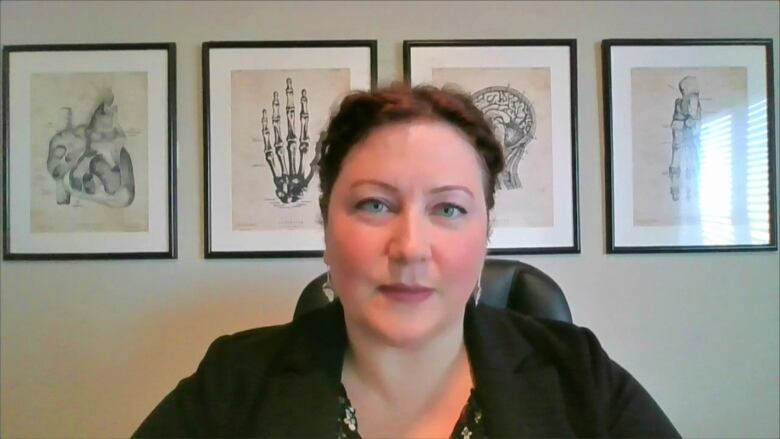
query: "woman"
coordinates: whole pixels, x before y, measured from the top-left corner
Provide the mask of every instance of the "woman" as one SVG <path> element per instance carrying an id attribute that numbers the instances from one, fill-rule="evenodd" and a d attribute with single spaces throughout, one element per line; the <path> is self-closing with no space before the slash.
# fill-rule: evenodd
<path id="1" fill-rule="evenodd" d="M 486 121 L 465 95 L 433 88 L 396 86 L 375 91 L 354 93 L 344 100 L 321 139 L 320 203 L 325 233 L 325 261 L 329 268 L 329 285 L 338 300 L 291 323 L 224 336 L 213 343 L 197 371 L 166 397 L 141 425 L 134 436 L 389 437 L 451 437 L 679 436 L 655 402 L 629 374 L 608 358 L 590 331 L 567 324 L 536 320 L 508 311 L 477 305 L 480 289 L 478 281 L 485 257 L 496 179 L 503 166 L 503 154 Z"/>

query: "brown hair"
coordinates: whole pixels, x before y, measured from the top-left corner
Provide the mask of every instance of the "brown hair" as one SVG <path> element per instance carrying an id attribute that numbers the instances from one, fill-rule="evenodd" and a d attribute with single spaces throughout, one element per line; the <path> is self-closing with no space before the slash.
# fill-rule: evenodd
<path id="1" fill-rule="evenodd" d="M 368 91 L 353 92 L 343 99 L 338 110 L 331 118 L 329 124 L 320 137 L 318 148 L 321 155 L 319 163 L 319 176 L 321 191 L 319 203 L 323 221 L 327 225 L 327 215 L 331 192 L 345 158 L 351 149 L 376 128 L 389 124 L 424 119 L 442 121 L 460 130 L 474 147 L 481 159 L 485 180 L 485 195 L 488 212 L 493 206 L 497 175 L 504 169 L 503 151 L 490 126 L 479 109 L 474 106 L 469 95 L 452 89 L 441 89 L 431 86 L 410 86 L 396 84 L 389 87 Z"/>

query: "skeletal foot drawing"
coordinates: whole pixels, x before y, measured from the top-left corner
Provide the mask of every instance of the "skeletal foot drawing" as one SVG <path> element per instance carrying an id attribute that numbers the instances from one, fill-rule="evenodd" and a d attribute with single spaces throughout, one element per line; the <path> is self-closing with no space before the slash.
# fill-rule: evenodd
<path id="1" fill-rule="evenodd" d="M 117 121 L 117 107 L 114 103 L 114 95 L 109 89 L 104 94 L 92 113 L 89 123 L 75 126 L 72 121 L 72 109 L 68 107 L 64 108 L 66 119 L 65 127 L 50 139 L 47 168 L 56 184 L 56 202 L 61 205 L 70 204 L 72 196 L 111 207 L 126 207 L 132 203 L 135 193 L 133 167 L 130 155 L 125 146 L 127 137 Z"/>
<path id="2" fill-rule="evenodd" d="M 286 78 L 286 110 L 287 128 L 285 141 L 282 139 L 281 126 L 280 105 L 278 92 L 273 92 L 272 111 L 273 142 L 271 142 L 267 113 L 266 109 L 262 109 L 261 129 L 264 145 L 264 154 L 270 170 L 275 187 L 275 194 L 281 202 L 286 204 L 293 203 L 301 199 L 318 167 L 319 154 L 316 150 L 314 156 L 307 164 L 304 164 L 310 154 L 309 147 L 308 123 L 309 119 L 307 94 L 305 89 L 301 89 L 300 108 L 300 131 L 297 137 L 295 126 L 296 121 L 295 114 L 294 92 L 291 78 Z"/>
<path id="3" fill-rule="evenodd" d="M 675 99 L 674 110 L 671 124 L 672 136 L 672 153 L 668 171 L 670 182 L 670 194 L 674 202 L 680 200 L 681 190 L 684 190 L 686 200 L 698 197 L 698 178 L 700 139 L 701 115 L 702 110 L 699 95 L 698 79 L 694 76 L 685 76 L 679 82 L 678 87 L 681 97 Z"/>

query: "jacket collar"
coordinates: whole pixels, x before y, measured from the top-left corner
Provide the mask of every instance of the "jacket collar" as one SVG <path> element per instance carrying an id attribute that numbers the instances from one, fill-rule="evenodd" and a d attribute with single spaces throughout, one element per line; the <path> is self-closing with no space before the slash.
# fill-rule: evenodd
<path id="1" fill-rule="evenodd" d="M 342 307 L 337 301 L 293 321 L 289 326 L 290 334 L 287 343 L 268 372 L 257 415 L 248 423 L 255 424 L 246 432 L 262 437 L 337 437 L 341 372 L 347 340 Z"/>
<path id="2" fill-rule="evenodd" d="M 509 318 L 506 312 L 482 306 L 476 307 L 470 303 L 467 308 L 464 324 L 465 340 L 476 388 L 476 398 L 483 412 L 488 437 L 527 437 L 572 434 L 567 430 L 555 429 L 566 424 L 555 370 L 539 359 L 531 345 L 521 334 L 514 319 Z M 289 346 L 282 355 L 268 378 L 260 417 L 264 425 L 258 426 L 264 435 L 278 437 L 315 437 L 336 435 L 336 421 L 339 415 L 338 397 L 340 393 L 343 357 L 347 342 L 342 305 L 336 301 L 293 322 Z M 306 415 L 293 417 L 294 413 Z"/>
<path id="3" fill-rule="evenodd" d="M 561 394 L 557 371 L 544 356 L 539 353 L 524 336 L 521 327 L 529 322 L 521 315 L 490 307 L 469 305 L 466 312 L 464 335 L 474 378 L 477 401 L 482 410 L 486 424 L 486 432 L 489 437 L 571 437 L 574 433 L 569 429 Z"/>

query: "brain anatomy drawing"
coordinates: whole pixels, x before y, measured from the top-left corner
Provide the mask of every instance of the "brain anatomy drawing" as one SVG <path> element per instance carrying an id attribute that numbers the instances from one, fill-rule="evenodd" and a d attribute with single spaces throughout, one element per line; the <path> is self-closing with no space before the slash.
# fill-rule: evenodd
<path id="1" fill-rule="evenodd" d="M 518 166 L 529 143 L 533 140 L 536 127 L 536 117 L 533 106 L 528 98 L 521 92 L 508 86 L 491 86 L 480 90 L 472 94 L 472 99 L 474 103 L 483 113 L 492 126 L 497 138 L 503 144 L 506 163 L 505 170 L 498 176 L 498 189 L 517 189 L 522 187 L 519 176 Z"/>

